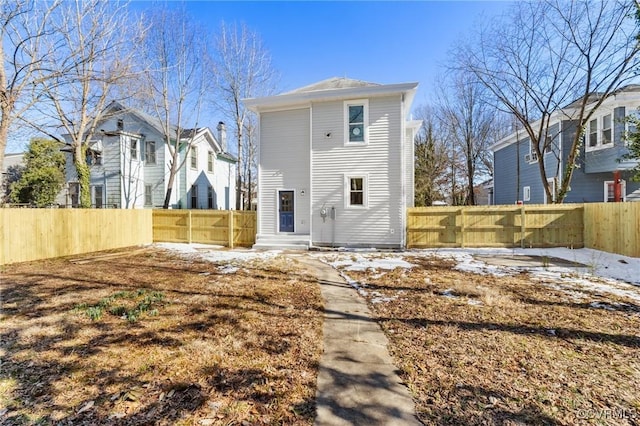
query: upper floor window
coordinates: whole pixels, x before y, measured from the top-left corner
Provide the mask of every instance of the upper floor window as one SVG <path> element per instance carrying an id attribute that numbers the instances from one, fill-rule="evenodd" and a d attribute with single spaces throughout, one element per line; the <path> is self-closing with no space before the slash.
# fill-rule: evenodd
<path id="1" fill-rule="evenodd" d="M 156 162 L 156 142 L 154 141 L 146 141 L 145 144 L 145 160 L 147 164 L 155 164 Z"/>
<path id="2" fill-rule="evenodd" d="M 193 146 L 191 148 L 190 167 L 193 169 L 197 169 L 198 162 L 197 155 L 197 147 Z"/>
<path id="3" fill-rule="evenodd" d="M 211 150 L 210 152 L 209 150 L 207 159 L 208 169 L 207 167 L 208 172 L 213 173 L 214 171 L 214 154 Z"/>
<path id="4" fill-rule="evenodd" d="M 588 145 L 589 147 L 593 147 L 597 146 L 598 132 L 598 121 L 597 119 L 593 119 L 589 122 L 588 141 Z"/>
<path id="5" fill-rule="evenodd" d="M 357 100 L 355 101 L 349 101 L 345 102 L 345 132 L 346 136 L 345 141 L 346 144 L 367 144 L 368 128 L 368 100 Z"/>
<path id="6" fill-rule="evenodd" d="M 102 153 L 99 151 L 91 149 L 87 149 L 86 152 L 86 161 L 88 165 L 102 165 Z"/>
<path id="7" fill-rule="evenodd" d="M 118 131 L 122 131 L 124 128 L 124 123 L 122 119 L 118 119 L 117 122 L 117 129 Z"/>
<path id="8" fill-rule="evenodd" d="M 587 126 L 587 138 L 586 149 L 589 150 L 597 149 L 613 145 L 613 139 L 614 133 L 613 124 L 614 122 L 612 113 L 608 113 L 591 119 Z"/>
<path id="9" fill-rule="evenodd" d="M 133 138 L 130 141 L 130 155 L 131 159 L 136 160 L 138 159 L 138 140 Z"/>

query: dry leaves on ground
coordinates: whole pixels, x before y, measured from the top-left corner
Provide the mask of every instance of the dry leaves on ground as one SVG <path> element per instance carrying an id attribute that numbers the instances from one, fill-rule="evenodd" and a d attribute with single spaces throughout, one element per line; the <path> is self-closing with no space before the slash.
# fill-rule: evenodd
<path id="1" fill-rule="evenodd" d="M 230 266 L 179 258 L 155 249 L 78 264 L 62 259 L 6 266 L 0 275 L 2 295 L 1 327 L 0 416 L 1 424 L 203 424 L 216 425 L 245 424 L 312 424 L 315 414 L 315 386 L 321 341 L 322 305 L 316 281 L 285 258 L 252 261 Z"/>

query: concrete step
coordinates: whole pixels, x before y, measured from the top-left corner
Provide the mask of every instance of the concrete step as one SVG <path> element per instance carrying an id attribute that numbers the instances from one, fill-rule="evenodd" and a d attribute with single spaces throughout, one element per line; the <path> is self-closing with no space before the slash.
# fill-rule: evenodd
<path id="1" fill-rule="evenodd" d="M 310 235 L 291 234 L 291 235 L 283 234 L 285 235 L 260 235 L 256 237 L 256 242 L 253 246 L 253 249 L 274 250 L 274 249 L 283 250 L 308 250 L 310 245 Z"/>

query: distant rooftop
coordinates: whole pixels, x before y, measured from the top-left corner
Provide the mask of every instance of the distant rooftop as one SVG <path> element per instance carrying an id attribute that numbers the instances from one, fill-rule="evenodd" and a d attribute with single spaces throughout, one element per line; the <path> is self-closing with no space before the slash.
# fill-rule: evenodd
<path id="1" fill-rule="evenodd" d="M 351 79 L 344 77 L 334 77 L 299 88 L 289 92 L 283 93 L 285 95 L 289 94 L 302 93 L 326 90 L 348 88 L 371 87 L 380 86 L 380 84 L 368 82 L 360 80 Z"/>

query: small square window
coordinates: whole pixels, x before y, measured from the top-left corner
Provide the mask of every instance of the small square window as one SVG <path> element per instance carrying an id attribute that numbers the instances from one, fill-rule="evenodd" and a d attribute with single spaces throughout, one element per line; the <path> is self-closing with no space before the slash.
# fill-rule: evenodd
<path id="1" fill-rule="evenodd" d="M 526 186 L 524 187 L 523 188 L 523 201 L 530 201 L 530 186 Z"/>

